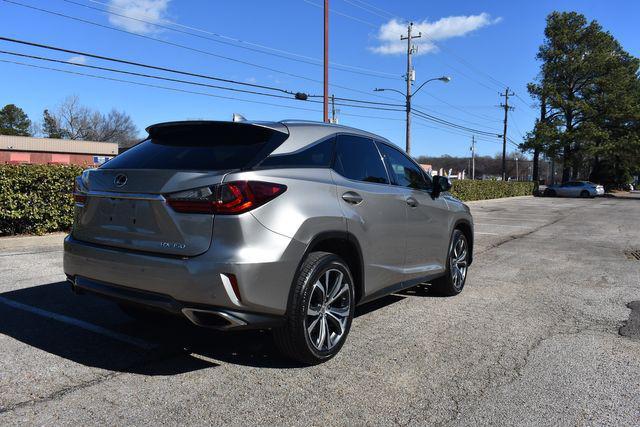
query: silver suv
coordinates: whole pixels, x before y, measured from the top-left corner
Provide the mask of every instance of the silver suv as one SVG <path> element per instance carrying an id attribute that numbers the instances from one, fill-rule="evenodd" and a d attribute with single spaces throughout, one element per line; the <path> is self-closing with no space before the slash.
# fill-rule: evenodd
<path id="1" fill-rule="evenodd" d="M 182 315 L 196 325 L 219 329 L 272 328 L 277 345 L 286 355 L 306 363 L 317 363 L 333 357 L 343 346 L 353 320 L 355 306 L 427 281 L 435 292 L 449 296 L 461 292 L 472 260 L 473 224 L 468 207 L 448 193 L 448 179 L 428 176 L 410 157 L 382 137 L 349 127 L 302 121 L 264 122 L 193 121 L 156 124 L 147 128 L 149 138 L 96 169 L 87 170 L 76 181 L 74 226 L 64 245 L 64 270 L 75 292 L 96 294 L 116 300 L 126 313 L 136 316 L 153 310 Z"/>

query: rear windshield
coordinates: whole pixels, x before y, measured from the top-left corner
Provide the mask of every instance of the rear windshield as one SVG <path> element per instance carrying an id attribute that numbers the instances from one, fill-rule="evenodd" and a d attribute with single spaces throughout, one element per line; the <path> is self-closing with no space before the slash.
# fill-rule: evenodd
<path id="1" fill-rule="evenodd" d="M 287 138 L 286 134 L 258 126 L 221 123 L 204 126 L 179 126 L 152 130 L 148 139 L 117 156 L 102 166 L 103 169 L 160 169 L 183 170 L 219 170 L 242 169 L 253 165 L 264 158 Z"/>

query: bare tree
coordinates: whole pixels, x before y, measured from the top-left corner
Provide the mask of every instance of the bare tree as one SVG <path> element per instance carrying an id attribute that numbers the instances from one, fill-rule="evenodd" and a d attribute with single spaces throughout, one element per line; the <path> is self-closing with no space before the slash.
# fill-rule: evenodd
<path id="1" fill-rule="evenodd" d="M 130 116 L 124 112 L 113 109 L 108 113 L 104 114 L 100 112 L 81 105 L 77 96 L 70 96 L 63 101 L 53 115 L 59 129 L 62 137 L 66 139 L 116 142 L 121 145 L 125 145 L 138 139 L 138 131 Z"/>

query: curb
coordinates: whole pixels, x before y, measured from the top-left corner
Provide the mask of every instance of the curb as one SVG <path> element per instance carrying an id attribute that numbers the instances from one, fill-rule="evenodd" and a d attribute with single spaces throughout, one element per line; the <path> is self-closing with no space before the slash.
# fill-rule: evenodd
<path id="1" fill-rule="evenodd" d="M 483 202 L 491 202 L 504 201 L 523 200 L 532 199 L 535 197 L 531 195 L 526 195 L 528 196 L 521 196 L 507 197 L 490 199 L 476 200 L 467 202 L 463 201 L 467 205 L 471 204 L 475 204 Z"/>
<path id="2" fill-rule="evenodd" d="M 4 237 L 0 237 L 0 251 L 10 249 L 14 249 L 26 247 L 58 246 L 62 247 L 63 241 L 67 234 L 64 232 L 57 232 L 40 236 L 32 235 L 10 236 Z"/>

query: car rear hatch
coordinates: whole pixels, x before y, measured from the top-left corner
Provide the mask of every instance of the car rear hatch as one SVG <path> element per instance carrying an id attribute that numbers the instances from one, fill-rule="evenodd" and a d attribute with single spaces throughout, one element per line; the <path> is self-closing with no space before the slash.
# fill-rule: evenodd
<path id="1" fill-rule="evenodd" d="M 193 189 L 211 187 L 221 183 L 227 172 L 250 168 L 264 158 L 289 136 L 286 127 L 277 124 L 271 125 L 251 123 L 216 122 L 175 122 L 148 127 L 149 138 L 96 169 L 87 170 L 77 181 L 76 186 L 79 195 L 72 234 L 75 239 L 91 243 L 132 250 L 179 256 L 194 256 L 205 252 L 210 247 L 214 223 L 214 214 L 176 212 L 166 201 L 171 194 Z"/>

